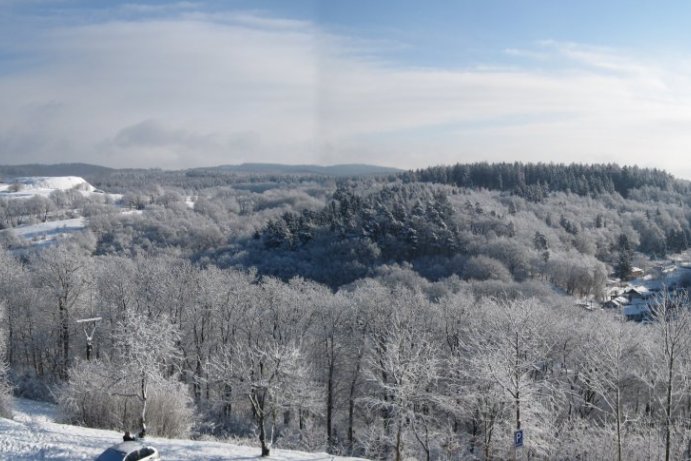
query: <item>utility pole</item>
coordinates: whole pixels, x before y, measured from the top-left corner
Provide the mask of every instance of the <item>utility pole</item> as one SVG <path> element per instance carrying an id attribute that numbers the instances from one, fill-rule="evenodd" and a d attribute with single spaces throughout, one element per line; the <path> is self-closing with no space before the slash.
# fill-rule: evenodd
<path id="1" fill-rule="evenodd" d="M 86 338 L 86 360 L 90 362 L 93 348 L 92 340 L 96 329 L 96 323 L 102 319 L 102 317 L 96 317 L 92 318 L 82 319 L 75 321 L 83 325 L 83 330 L 85 334 Z M 88 324 L 92 324 L 90 332 L 86 330 Z"/>

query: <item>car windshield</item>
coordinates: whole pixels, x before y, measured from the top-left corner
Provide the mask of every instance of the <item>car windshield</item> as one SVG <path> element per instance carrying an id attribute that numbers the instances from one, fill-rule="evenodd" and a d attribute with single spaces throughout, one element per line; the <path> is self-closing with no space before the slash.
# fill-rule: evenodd
<path id="1" fill-rule="evenodd" d="M 113 447 L 111 447 L 101 454 L 95 461 L 122 461 L 128 453 L 120 449 Z"/>

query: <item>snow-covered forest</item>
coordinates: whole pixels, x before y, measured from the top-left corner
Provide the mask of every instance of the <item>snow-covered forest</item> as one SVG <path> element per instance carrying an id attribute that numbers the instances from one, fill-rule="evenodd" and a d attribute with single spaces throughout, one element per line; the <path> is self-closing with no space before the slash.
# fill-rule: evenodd
<path id="1" fill-rule="evenodd" d="M 86 181 L 42 188 L 30 181 L 8 180 L 0 193 L 0 302 L 3 318 L 4 383 L 0 389 L 0 412 L 12 414 L 10 394 L 58 403 L 63 422 L 111 430 L 144 429 L 150 436 L 216 438 L 256 446 L 256 454 L 269 454 L 274 447 L 387 460 L 508 459 L 515 455 L 536 459 L 683 459 L 691 457 L 691 320 L 683 290 L 659 292 L 651 304 L 652 318 L 644 323 L 626 322 L 619 310 L 598 308 L 607 299 L 608 279 L 630 277 L 634 267 L 652 267 L 668 256 L 687 251 L 691 237 L 690 185 L 659 171 L 611 166 L 483 165 L 353 177 L 306 173 L 257 173 L 207 169 L 167 172 L 152 170 L 83 170 Z M 524 447 L 514 449 L 514 430 L 524 430 Z M 93 324 L 76 321 L 100 317 Z M 92 346 L 87 361 L 87 336 Z"/>

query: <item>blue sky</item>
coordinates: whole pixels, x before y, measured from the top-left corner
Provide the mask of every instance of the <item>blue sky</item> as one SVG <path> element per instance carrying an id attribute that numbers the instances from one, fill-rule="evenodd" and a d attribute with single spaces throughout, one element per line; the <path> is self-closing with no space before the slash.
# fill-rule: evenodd
<path id="1" fill-rule="evenodd" d="M 362 162 L 410 168 L 473 161 L 614 162 L 664 168 L 681 177 L 691 178 L 691 129 L 691 54 L 688 29 L 691 2 L 584 1 L 302 1 L 156 1 L 0 0 L 0 163 L 81 161 L 116 166 L 176 168 L 254 161 L 325 164 Z"/>

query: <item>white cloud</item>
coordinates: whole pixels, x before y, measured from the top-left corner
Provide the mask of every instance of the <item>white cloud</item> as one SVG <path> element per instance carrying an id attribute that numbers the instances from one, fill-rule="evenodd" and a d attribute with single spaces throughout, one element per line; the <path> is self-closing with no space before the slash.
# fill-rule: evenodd
<path id="1" fill-rule="evenodd" d="M 53 29 L 28 47 L 35 64 L 0 74 L 0 163 L 80 160 L 119 166 L 152 166 L 168 168 L 249 161 L 279 161 L 293 163 L 369 162 L 404 167 L 477 160 L 570 161 L 613 161 L 663 167 L 691 178 L 691 162 L 684 157 L 691 138 L 691 89 L 686 64 L 643 59 L 608 48 L 550 42 L 539 43 L 533 50 L 506 49 L 507 55 L 538 61 L 540 66 L 453 69 L 412 68 L 377 58 L 362 39 L 332 34 L 308 22 L 268 17 L 251 11 L 212 15 L 197 11 L 194 3 L 182 2 L 176 7 L 183 12 L 159 19 L 123 20 Z"/>

